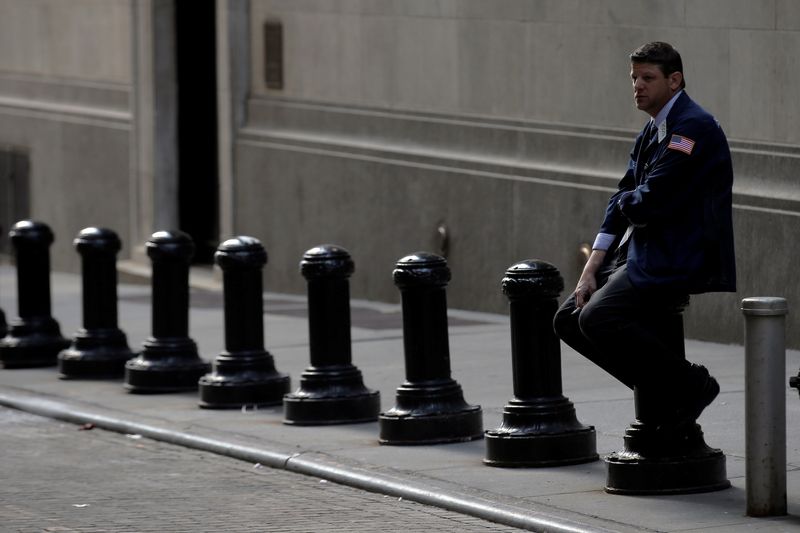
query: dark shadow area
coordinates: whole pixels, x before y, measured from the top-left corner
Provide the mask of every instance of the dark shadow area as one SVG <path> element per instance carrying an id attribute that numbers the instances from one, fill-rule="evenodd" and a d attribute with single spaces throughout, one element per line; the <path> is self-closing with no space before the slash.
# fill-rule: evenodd
<path id="1" fill-rule="evenodd" d="M 29 217 L 29 158 L 27 154 L 18 150 L 0 148 L 0 254 L 11 254 L 11 246 L 8 233 L 15 223 Z"/>
<path id="2" fill-rule="evenodd" d="M 218 164 L 215 25 L 215 0 L 176 0 L 175 6 L 178 96 L 178 161 L 179 167 L 178 190 L 179 228 L 192 236 L 196 246 L 195 263 L 211 263 L 219 239 L 218 218 Z"/>

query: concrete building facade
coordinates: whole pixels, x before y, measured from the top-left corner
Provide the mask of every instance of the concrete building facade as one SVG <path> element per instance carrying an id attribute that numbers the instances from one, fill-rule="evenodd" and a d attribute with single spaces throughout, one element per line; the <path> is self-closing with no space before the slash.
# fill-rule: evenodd
<path id="1" fill-rule="evenodd" d="M 77 259 L 69 241 L 85 225 L 103 225 L 117 230 L 126 243 L 125 256 L 143 263 L 142 243 L 157 229 L 179 227 L 194 235 L 207 261 L 215 242 L 239 233 L 261 238 L 271 257 L 265 272 L 268 290 L 302 293 L 305 284 L 296 267 L 303 252 L 316 244 L 335 242 L 350 250 L 357 264 L 351 287 L 354 297 L 397 301 L 390 273 L 397 258 L 420 249 L 446 254 L 454 275 L 447 294 L 452 307 L 490 311 L 506 309 L 498 284 L 507 266 L 532 256 L 557 265 L 570 291 L 583 263 L 581 246 L 593 240 L 607 200 L 624 171 L 633 138 L 647 118 L 632 105 L 628 53 L 642 42 L 665 39 L 682 51 L 688 93 L 716 116 L 729 137 L 735 164 L 735 216 L 739 293 L 696 296 L 686 316 L 687 336 L 725 342 L 741 342 L 741 297 L 772 295 L 787 297 L 791 308 L 800 298 L 793 270 L 794 242 L 800 231 L 800 98 L 800 3 L 788 0 L 165 0 L 0 0 L 0 155 L 0 181 L 20 199 L 5 204 L 0 223 L 23 213 L 50 223 L 59 237 L 52 251 L 57 268 L 77 269 Z M 799 319 L 788 317 L 788 345 L 800 348 Z"/>

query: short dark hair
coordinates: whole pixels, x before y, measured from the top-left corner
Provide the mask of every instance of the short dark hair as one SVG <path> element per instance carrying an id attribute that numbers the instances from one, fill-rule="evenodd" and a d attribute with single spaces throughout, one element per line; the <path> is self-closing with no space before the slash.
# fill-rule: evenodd
<path id="1" fill-rule="evenodd" d="M 629 54 L 631 63 L 647 63 L 657 65 L 666 77 L 675 72 L 680 72 L 683 76 L 683 68 L 681 56 L 677 50 L 670 43 L 656 41 L 644 44 Z M 685 78 L 681 83 L 681 88 L 685 88 Z"/>

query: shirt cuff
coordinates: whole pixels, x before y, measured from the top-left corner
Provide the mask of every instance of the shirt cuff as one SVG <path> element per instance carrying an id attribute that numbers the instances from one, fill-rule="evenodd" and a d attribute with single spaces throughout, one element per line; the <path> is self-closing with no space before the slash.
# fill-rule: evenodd
<path id="1" fill-rule="evenodd" d="M 600 250 L 605 251 L 609 249 L 615 240 L 616 236 L 612 234 L 602 233 L 598 233 L 592 246 L 592 250 Z"/>

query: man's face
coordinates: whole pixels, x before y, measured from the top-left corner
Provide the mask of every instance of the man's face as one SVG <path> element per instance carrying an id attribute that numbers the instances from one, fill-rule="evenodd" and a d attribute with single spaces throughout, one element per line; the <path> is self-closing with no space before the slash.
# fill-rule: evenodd
<path id="1" fill-rule="evenodd" d="M 679 89 L 681 84 L 682 75 L 679 71 L 666 76 L 657 65 L 648 63 L 631 63 L 631 78 L 633 86 L 635 104 L 638 109 L 644 111 L 654 117 Z"/>

